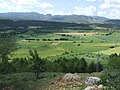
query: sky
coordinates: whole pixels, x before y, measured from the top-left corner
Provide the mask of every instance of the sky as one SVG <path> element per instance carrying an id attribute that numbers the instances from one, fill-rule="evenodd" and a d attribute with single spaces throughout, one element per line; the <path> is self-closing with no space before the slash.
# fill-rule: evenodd
<path id="1" fill-rule="evenodd" d="M 120 19 L 120 0 L 0 0 L 0 13 L 11 12 L 37 12 L 41 14 L 45 14 L 60 15 L 73 15 L 71 14 L 79 15 L 96 16 L 101 16 L 113 19 Z"/>

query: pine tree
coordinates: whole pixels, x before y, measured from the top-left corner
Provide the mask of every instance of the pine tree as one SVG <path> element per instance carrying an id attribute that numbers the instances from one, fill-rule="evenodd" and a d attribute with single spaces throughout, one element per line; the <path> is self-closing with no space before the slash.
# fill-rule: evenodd
<path id="1" fill-rule="evenodd" d="M 15 50 L 16 46 L 16 43 L 14 42 L 16 42 L 14 37 L 9 34 L 10 33 L 6 34 L 8 33 L 2 33 L 4 34 L 0 34 L 0 61 L 1 59 L 0 64 L 1 68 L 0 66 L 0 72 L 3 73 L 8 73 L 10 68 L 9 69 L 10 64 L 8 60 L 9 60 L 9 55 L 11 55 L 11 53 Z"/>
<path id="2" fill-rule="evenodd" d="M 94 68 L 95 66 L 95 70 L 96 72 L 100 72 L 104 69 L 103 68 L 102 64 L 98 61 L 99 62 L 95 63 Z"/>
<path id="3" fill-rule="evenodd" d="M 95 68 L 94 64 L 95 66 L 94 61 L 93 61 L 88 65 L 87 70 L 88 73 L 92 73 L 95 72 Z"/>
<path id="4" fill-rule="evenodd" d="M 33 57 L 29 59 L 32 60 L 32 70 L 34 73 L 37 79 L 38 77 L 39 79 L 39 74 L 44 71 L 45 66 L 44 68 L 45 65 L 45 61 L 39 57 L 39 56 L 36 50 L 32 51 L 33 50 L 29 50 L 30 56 Z"/>

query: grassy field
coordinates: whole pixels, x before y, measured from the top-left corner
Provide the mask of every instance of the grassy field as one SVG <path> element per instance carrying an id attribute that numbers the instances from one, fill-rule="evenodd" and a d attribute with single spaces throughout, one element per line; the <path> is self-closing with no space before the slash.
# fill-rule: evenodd
<path id="1" fill-rule="evenodd" d="M 19 34 L 16 36 L 17 40 L 17 44 L 18 50 L 14 52 L 14 57 L 29 57 L 29 49 L 35 49 L 37 50 L 39 55 L 43 58 L 48 58 L 46 59 L 53 60 L 62 57 L 73 58 L 71 57 L 76 57 L 80 58 L 84 57 L 88 62 L 95 61 L 98 59 L 98 51 L 100 56 L 100 58 L 99 56 L 101 62 L 105 64 L 107 63 L 106 60 L 107 56 L 113 53 L 119 53 L 120 51 L 120 33 L 116 31 L 111 33 L 110 31 L 108 32 L 99 31 L 95 32 L 81 32 L 79 30 L 78 34 L 77 32 L 59 33 L 47 34 L 27 34 L 29 33 L 23 34 Z M 66 40 L 61 40 L 61 38 L 63 38 Z M 28 40 L 30 39 L 37 39 L 35 40 Z M 47 40 L 42 40 L 45 39 Z M 110 33 L 112 34 L 109 34 Z"/>

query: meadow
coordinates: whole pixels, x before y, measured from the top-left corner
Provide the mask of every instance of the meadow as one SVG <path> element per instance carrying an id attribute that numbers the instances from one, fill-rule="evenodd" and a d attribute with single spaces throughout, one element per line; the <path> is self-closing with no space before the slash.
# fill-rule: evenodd
<path id="1" fill-rule="evenodd" d="M 65 30 L 68 32 L 58 33 L 54 33 L 40 34 L 42 33 L 37 34 L 33 33 L 31 34 L 29 33 L 19 34 L 16 36 L 17 40 L 17 44 L 18 50 L 14 52 L 14 56 L 13 58 L 17 57 L 21 58 L 24 57 L 29 58 L 29 49 L 36 49 L 40 57 L 45 58 L 49 60 L 54 60 L 58 58 L 63 57 L 71 58 L 76 57 L 80 58 L 84 57 L 88 63 L 92 61 L 96 61 L 99 59 L 100 62 L 104 64 L 107 64 L 107 60 L 106 60 L 110 54 L 115 53 L 119 53 L 120 51 L 120 33 L 117 31 L 111 32 L 113 31 L 107 31 L 109 32 L 103 31 L 88 31 L 84 32 L 79 30 L 75 32 L 76 31 L 71 31 Z"/>

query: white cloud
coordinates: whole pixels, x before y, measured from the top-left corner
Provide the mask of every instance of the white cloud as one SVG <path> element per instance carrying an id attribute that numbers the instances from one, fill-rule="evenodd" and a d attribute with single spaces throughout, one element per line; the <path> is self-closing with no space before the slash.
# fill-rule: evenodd
<path id="1" fill-rule="evenodd" d="M 119 8 L 120 10 L 120 0 L 104 0 L 104 3 L 100 5 L 101 10 L 102 9 L 115 8 Z"/>
<path id="2" fill-rule="evenodd" d="M 47 10 L 48 9 L 52 9 L 54 7 L 51 3 L 45 2 L 40 2 L 37 0 L 6 0 L 8 1 L 3 0 L 5 1 L 0 1 L 0 9 L 7 9 L 7 11 L 16 12 L 28 12 L 32 10 L 33 11 L 35 10 L 32 8 L 39 9 L 41 8 Z"/>
<path id="3" fill-rule="evenodd" d="M 86 0 L 89 2 L 95 2 L 97 0 Z"/>
<path id="4" fill-rule="evenodd" d="M 98 15 L 106 16 L 106 17 L 118 19 L 119 18 L 120 20 L 120 0 L 104 0 L 104 3 L 100 5 L 100 12 L 99 10 Z"/>
<path id="5" fill-rule="evenodd" d="M 120 4 L 120 0 L 105 0 L 103 1 L 107 4 Z"/>
<path id="6" fill-rule="evenodd" d="M 103 9 L 115 8 L 119 8 L 120 10 L 120 4 L 114 4 L 104 3 L 100 5 L 100 8 Z"/>
<path id="7" fill-rule="evenodd" d="M 97 14 L 99 16 L 103 16 L 107 14 L 107 12 L 105 11 L 98 11 Z"/>
<path id="8" fill-rule="evenodd" d="M 92 16 L 96 15 L 96 7 L 94 6 L 84 7 L 86 8 L 75 6 L 75 9 L 74 14 L 81 15 L 85 15 Z"/>
<path id="9" fill-rule="evenodd" d="M 39 7 L 46 8 L 50 8 L 48 9 L 53 8 L 53 5 L 49 3 L 45 2 L 38 4 L 41 6 Z"/>
<path id="10" fill-rule="evenodd" d="M 118 19 L 119 18 L 120 20 L 120 9 L 111 9 L 109 13 L 109 17 L 111 18 Z"/>
<path id="11" fill-rule="evenodd" d="M 61 10 L 57 10 L 51 9 L 52 10 L 48 10 L 47 9 L 46 14 L 50 13 L 48 14 L 57 15 L 69 15 L 73 14 L 69 12 L 65 12 Z"/>
<path id="12" fill-rule="evenodd" d="M 37 0 L 11 0 L 11 2 L 17 5 L 30 5 L 43 8 L 53 8 L 53 5 L 49 3 L 45 2 L 40 2 Z"/>
<path id="13" fill-rule="evenodd" d="M 102 10 L 98 12 L 98 15 L 101 16 L 107 17 L 113 19 L 120 19 L 120 10 L 118 9 L 113 9 L 115 8 L 112 9 Z"/>

